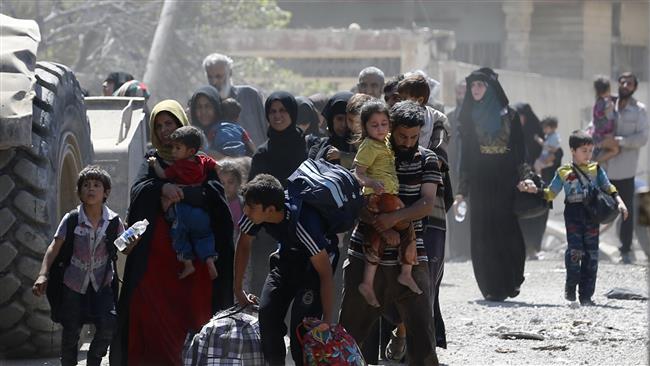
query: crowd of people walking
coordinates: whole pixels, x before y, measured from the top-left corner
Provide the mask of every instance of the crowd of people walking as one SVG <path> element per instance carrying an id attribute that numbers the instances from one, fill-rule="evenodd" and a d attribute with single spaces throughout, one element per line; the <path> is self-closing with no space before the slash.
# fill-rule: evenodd
<path id="1" fill-rule="evenodd" d="M 386 80 L 383 72 L 374 66 L 361 70 L 354 92 L 342 91 L 330 96 L 295 96 L 285 91 L 273 91 L 265 100 L 254 87 L 232 84 L 232 58 L 214 53 L 203 60 L 208 85 L 198 87 L 185 107 L 175 100 L 162 100 L 151 109 L 149 120 L 152 150 L 143 158 L 140 173 L 132 186 L 126 224 L 146 220 L 151 224 L 143 235 L 130 243 L 119 298 L 110 285 L 117 269 L 111 266 L 107 227 L 116 214 L 104 204 L 110 192 L 110 175 L 96 166 L 84 170 L 78 179 L 78 226 L 66 231 L 71 214 L 64 217 L 45 256 L 33 293 L 44 294 L 56 259 L 66 244 L 71 247 L 64 278 L 62 365 L 77 364 L 76 346 L 82 323 L 95 322 L 98 330 L 89 352 L 88 365 L 98 365 L 110 345 L 110 360 L 113 365 L 179 365 L 186 335 L 206 324 L 214 313 L 238 304 L 258 303 L 262 353 L 268 365 L 283 365 L 286 357 L 283 336 L 291 337 L 291 355 L 296 365 L 303 365 L 302 351 L 294 331 L 304 317 L 322 318 L 325 323 L 340 323 L 359 344 L 367 360 L 377 360 L 375 323 L 391 324 L 385 356 L 412 365 L 438 365 L 436 347 L 447 347 L 439 290 L 444 271 L 446 241 L 455 253 L 470 255 L 478 287 L 486 300 L 498 302 L 518 296 L 524 283 L 524 260 L 539 253 L 549 211 L 545 210 L 531 217 L 517 214 L 513 208 L 521 193 L 544 201 L 564 189 L 568 201 L 565 215 L 568 235 L 566 298 L 574 302 L 577 285 L 582 305 L 591 305 L 597 267 L 598 227 L 583 211 L 584 191 L 571 164 L 562 166 L 563 152 L 557 132 L 558 120 L 550 115 L 540 120 L 528 103 L 512 104 L 493 69 L 476 69 L 456 87 L 456 110 L 445 112 L 431 96 L 440 85 L 419 70 Z M 640 148 L 647 142 L 648 126 L 645 106 L 632 97 L 639 81 L 630 73 L 620 75 L 617 99 L 607 94 L 599 81 L 592 132 L 574 132 L 569 138 L 572 162 L 615 199 L 624 218 L 621 235 L 623 261 L 628 262 L 632 235 L 634 178 Z M 308 159 L 321 159 L 354 172 L 366 201 L 353 230 L 345 235 L 334 235 L 318 210 L 305 204 L 297 210 L 287 187 L 291 174 Z M 133 76 L 113 72 L 104 82 L 104 93 L 118 93 Z M 336 271 L 343 271 L 342 287 L 335 284 Z M 598 164 L 590 162 L 594 145 L 597 151 Z M 337 297 L 342 297 L 339 315 L 335 313 Z M 146 91 L 136 80 L 130 87 Z M 125 231 L 121 224 L 111 238 Z M 600 133 L 601 125 L 606 125 L 609 133 Z M 465 221 L 461 207 L 469 207 Z M 290 308 L 289 329 L 284 323 Z"/>

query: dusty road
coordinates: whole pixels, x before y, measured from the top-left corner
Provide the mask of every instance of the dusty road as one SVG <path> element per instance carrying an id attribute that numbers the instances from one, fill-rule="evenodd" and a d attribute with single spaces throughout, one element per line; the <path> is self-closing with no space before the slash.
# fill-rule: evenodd
<path id="1" fill-rule="evenodd" d="M 498 364 L 527 365 L 586 364 L 609 365 L 634 365 L 647 364 L 648 325 L 646 301 L 612 300 L 605 298 L 604 293 L 614 287 L 625 287 L 647 294 L 645 260 L 636 265 L 620 265 L 605 261 L 600 265 L 594 307 L 572 307 L 563 298 L 564 266 L 556 254 L 546 256 L 554 258 L 526 262 L 526 279 L 519 297 L 502 303 L 491 303 L 483 300 L 475 283 L 470 262 L 447 263 L 441 294 L 442 307 L 447 326 L 449 349 L 438 351 L 441 363 L 452 365 L 475 365 Z M 40 360 L 0 361 L 0 365 L 14 366 L 57 365 L 56 359 L 38 359 Z M 497 335 L 504 332 L 526 332 L 542 336 L 544 340 L 514 340 L 502 339 Z"/>
<path id="2" fill-rule="evenodd" d="M 599 269 L 594 307 L 571 306 L 563 297 L 565 271 L 562 260 L 530 261 L 526 263 L 526 280 L 518 297 L 502 303 L 484 302 L 474 281 L 470 262 L 447 264 L 441 292 L 442 311 L 447 325 L 449 348 L 439 352 L 440 361 L 446 364 L 511 364 L 515 365 L 532 364 L 561 364 L 636 365 L 647 364 L 648 325 L 646 301 L 612 300 L 606 298 L 603 294 L 613 287 L 631 288 L 646 294 L 646 267 L 642 265 L 622 265 L 602 262 Z M 502 339 L 498 335 L 505 332 L 526 332 L 542 336 L 545 340 L 514 340 Z"/>

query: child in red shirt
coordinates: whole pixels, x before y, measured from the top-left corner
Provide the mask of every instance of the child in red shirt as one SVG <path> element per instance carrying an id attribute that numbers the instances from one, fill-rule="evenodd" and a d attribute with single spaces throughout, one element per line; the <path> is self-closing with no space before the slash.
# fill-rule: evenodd
<path id="1" fill-rule="evenodd" d="M 178 278 L 186 277 L 195 271 L 192 261 L 196 254 L 201 260 L 205 261 L 212 279 L 216 278 L 218 274 L 214 263 L 217 256 L 215 248 L 214 236 L 210 224 L 210 218 L 207 212 L 202 208 L 192 206 L 186 203 L 179 202 L 170 208 L 171 203 L 163 200 L 163 209 L 172 208 L 174 220 L 171 229 L 172 242 L 174 249 L 178 255 L 178 259 L 183 262 L 184 267 Z M 205 180 L 210 170 L 217 170 L 217 162 L 207 155 L 197 154 L 202 142 L 201 132 L 196 127 L 185 126 L 177 129 L 171 134 L 173 164 L 165 169 L 160 166 L 157 159 L 153 157 L 147 161 L 161 179 L 166 179 L 181 185 L 201 185 Z"/>

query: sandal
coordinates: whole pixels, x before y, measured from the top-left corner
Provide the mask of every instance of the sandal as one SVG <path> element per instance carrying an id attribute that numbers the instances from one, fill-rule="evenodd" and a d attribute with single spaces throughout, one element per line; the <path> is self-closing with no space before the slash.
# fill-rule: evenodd
<path id="1" fill-rule="evenodd" d="M 401 337 L 397 336 L 396 329 L 391 332 L 390 339 L 386 347 L 385 352 L 386 359 L 395 361 L 399 361 L 403 359 L 405 355 L 406 351 L 406 337 Z"/>

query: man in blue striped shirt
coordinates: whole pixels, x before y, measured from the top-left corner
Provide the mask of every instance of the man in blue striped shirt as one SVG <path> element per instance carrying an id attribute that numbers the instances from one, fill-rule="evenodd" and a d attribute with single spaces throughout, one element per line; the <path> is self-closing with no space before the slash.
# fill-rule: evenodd
<path id="1" fill-rule="evenodd" d="M 304 317 L 322 318 L 323 322 L 328 324 L 332 322 L 334 299 L 334 287 L 333 274 L 338 258 L 337 241 L 336 236 L 326 237 L 323 219 L 315 209 L 305 204 L 298 210 L 290 205 L 283 188 L 279 181 L 271 175 L 261 174 L 244 186 L 242 192 L 245 203 L 239 225 L 241 233 L 235 252 L 235 270 L 234 291 L 238 302 L 242 305 L 254 302 L 254 296 L 246 293 L 242 286 L 246 268 L 250 255 L 253 240 L 261 228 L 278 241 L 278 250 L 271 255 L 269 263 L 270 271 L 265 281 L 260 300 L 259 317 L 262 348 L 266 362 L 272 365 L 284 365 L 286 356 L 284 340 L 287 330 L 284 320 L 289 307 L 293 301 L 290 325 L 291 352 L 296 365 L 303 365 L 302 351 L 294 331 Z"/>

